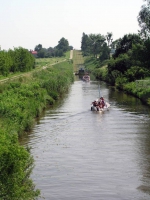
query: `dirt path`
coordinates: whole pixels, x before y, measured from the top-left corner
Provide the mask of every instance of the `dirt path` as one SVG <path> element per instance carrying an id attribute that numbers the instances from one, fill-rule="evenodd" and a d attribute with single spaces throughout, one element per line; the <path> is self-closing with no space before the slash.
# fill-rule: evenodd
<path id="1" fill-rule="evenodd" d="M 33 71 L 26 72 L 19 75 L 15 75 L 9 78 L 7 78 L 0 80 L 0 83 L 5 83 L 5 82 L 13 80 L 19 78 L 19 77 L 30 76 L 33 72 L 38 71 L 43 69 L 47 69 L 46 68 L 57 64 L 63 62 L 67 60 L 65 59 L 61 61 L 56 63 L 53 63 L 48 66 L 47 65 L 40 68 L 36 69 Z M 73 52 L 72 53 L 73 55 Z"/>
<path id="2" fill-rule="evenodd" d="M 73 59 L 73 50 L 70 50 L 70 59 Z"/>

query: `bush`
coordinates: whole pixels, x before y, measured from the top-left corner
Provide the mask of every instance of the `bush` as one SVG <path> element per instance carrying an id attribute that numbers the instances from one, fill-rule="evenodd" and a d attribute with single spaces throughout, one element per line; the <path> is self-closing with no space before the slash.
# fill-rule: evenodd
<path id="1" fill-rule="evenodd" d="M 73 80 L 73 70 L 72 65 L 67 62 L 61 66 L 57 65 L 53 68 L 47 70 L 43 70 L 36 72 L 32 78 L 29 77 L 24 83 L 22 80 L 18 81 L 13 81 L 9 84 L 3 84 L 3 88 L 0 94 L 0 158 L 0 199 L 15 200 L 20 199 L 24 200 L 31 199 L 35 199 L 39 195 L 39 191 L 35 189 L 34 185 L 32 181 L 29 177 L 33 167 L 33 159 L 30 155 L 29 151 L 24 148 L 18 144 L 18 137 L 26 131 L 30 131 L 34 123 L 34 118 L 39 117 L 41 113 L 47 105 L 47 103 L 51 105 L 55 103 L 55 100 L 59 98 L 62 91 L 68 89 L 69 85 Z"/>
<path id="2" fill-rule="evenodd" d="M 18 141 L 17 134 L 13 134 L 9 135 L 5 132 L 1 130 L 0 131 L 0 161 L 1 159 L 0 166 L 0 199 L 14 200 L 19 199 L 21 198 L 22 200 L 33 199 L 39 195 L 39 190 L 34 190 L 35 186 L 29 178 L 31 171 L 33 167 L 33 159 L 30 155 L 29 152 L 19 145 L 17 141 Z"/>

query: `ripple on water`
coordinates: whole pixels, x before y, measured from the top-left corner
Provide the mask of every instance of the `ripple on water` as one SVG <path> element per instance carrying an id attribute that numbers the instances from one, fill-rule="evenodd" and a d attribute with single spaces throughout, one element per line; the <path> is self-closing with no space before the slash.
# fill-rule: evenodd
<path id="1" fill-rule="evenodd" d="M 31 152 L 35 159 L 35 167 L 33 171 L 32 177 L 37 187 L 41 189 L 41 193 L 44 198 L 48 200 L 53 200 L 57 199 L 66 200 L 79 200 L 83 199 L 90 200 L 128 200 L 137 199 L 135 200 L 149 199 L 149 187 L 147 187 L 145 192 L 143 188 L 148 184 L 150 180 L 147 174 L 150 173 L 149 167 L 150 163 L 149 151 L 150 141 L 150 137 L 148 137 L 150 119 L 148 115 L 140 112 L 126 104 L 121 104 L 121 100 L 117 103 L 119 95 L 111 92 L 105 84 L 101 87 L 101 91 L 107 99 L 111 99 L 112 106 L 109 111 L 103 113 L 93 112 L 90 111 L 90 104 L 97 95 L 97 90 L 98 86 L 96 82 L 87 85 L 79 81 L 73 84 L 68 95 L 60 107 L 47 111 L 45 116 L 41 120 L 35 127 L 27 142 L 32 147 Z M 116 99 L 114 95 L 118 95 Z M 128 99 L 125 97 L 120 97 Z"/>

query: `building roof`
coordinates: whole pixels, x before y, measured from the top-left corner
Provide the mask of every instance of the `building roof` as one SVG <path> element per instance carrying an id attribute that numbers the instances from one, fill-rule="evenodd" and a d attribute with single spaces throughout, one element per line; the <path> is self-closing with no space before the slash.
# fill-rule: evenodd
<path id="1" fill-rule="evenodd" d="M 30 53 L 36 55 L 37 53 L 37 51 L 34 51 L 30 50 Z"/>

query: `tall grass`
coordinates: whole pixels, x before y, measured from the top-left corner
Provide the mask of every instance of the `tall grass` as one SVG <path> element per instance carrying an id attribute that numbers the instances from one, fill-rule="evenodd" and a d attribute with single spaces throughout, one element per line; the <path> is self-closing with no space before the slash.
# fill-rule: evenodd
<path id="1" fill-rule="evenodd" d="M 55 103 L 68 88 L 71 82 L 73 82 L 73 68 L 70 62 L 64 62 L 55 65 L 42 70 L 37 71 L 33 73 L 29 76 L 16 79 L 8 83 L 2 84 L 0 92 L 0 162 L 0 199 L 14 200 L 19 199 L 25 200 L 30 199 L 34 199 L 40 194 L 39 190 L 35 190 L 34 184 L 30 178 L 30 174 L 34 165 L 33 159 L 30 155 L 30 153 L 18 144 L 18 138 L 23 134 L 28 131 L 33 127 L 35 118 L 40 116 L 41 112 L 45 109 L 47 105 L 51 105 Z"/>

